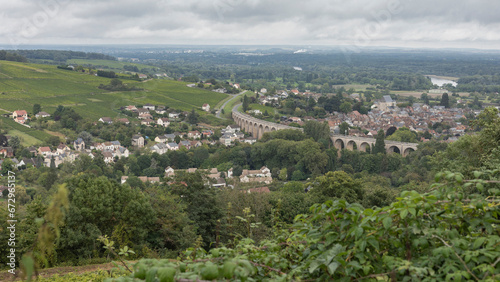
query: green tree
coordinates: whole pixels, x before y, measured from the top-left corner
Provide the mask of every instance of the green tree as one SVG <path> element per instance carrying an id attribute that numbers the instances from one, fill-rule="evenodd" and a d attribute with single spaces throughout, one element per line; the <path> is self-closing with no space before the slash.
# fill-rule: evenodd
<path id="1" fill-rule="evenodd" d="M 39 104 L 34 104 L 33 107 L 33 114 L 37 114 L 37 113 L 41 112 L 41 105 Z"/>
<path id="2" fill-rule="evenodd" d="M 344 113 L 348 113 L 352 111 L 352 104 L 349 102 L 346 101 L 344 102 L 340 105 L 340 111 Z"/>
<path id="3" fill-rule="evenodd" d="M 8 145 L 12 147 L 15 151 L 21 144 L 21 141 L 19 137 L 17 136 L 11 136 L 11 137 L 8 142 Z"/>
<path id="4" fill-rule="evenodd" d="M 243 112 L 247 112 L 250 108 L 250 103 L 249 98 L 245 95 L 244 94 L 242 105 Z"/>
<path id="5" fill-rule="evenodd" d="M 429 102 L 429 97 L 427 93 L 422 93 L 420 99 L 421 97 L 422 102 L 427 105 L 429 105 L 430 101 Z"/>
<path id="6" fill-rule="evenodd" d="M 51 136 L 47 138 L 46 141 L 49 145 L 56 147 L 57 146 L 61 143 L 61 139 L 57 136 Z"/>
<path id="7" fill-rule="evenodd" d="M 407 142 L 416 143 L 417 141 L 417 134 L 414 132 L 410 131 L 410 129 L 406 127 L 402 127 L 397 130 L 391 135 L 386 138 L 386 140 L 389 140 L 403 142 Z"/>
<path id="8" fill-rule="evenodd" d="M 288 174 L 287 173 L 287 168 L 284 168 L 280 170 L 278 178 L 282 181 L 286 181 L 287 179 Z"/>
<path id="9" fill-rule="evenodd" d="M 319 139 L 324 139 L 328 140 L 330 136 L 330 129 L 327 123 L 322 123 L 315 121 L 306 121 L 305 125 L 304 126 L 304 132 L 307 136 L 311 137 L 316 141 L 321 140 Z"/>
<path id="10" fill-rule="evenodd" d="M 194 107 L 191 112 L 188 114 L 187 119 L 190 124 L 197 124 L 198 122 L 198 114 L 196 113 Z"/>
<path id="11" fill-rule="evenodd" d="M 450 106 L 449 101 L 449 97 L 448 93 L 444 93 L 441 98 L 440 105 L 446 107 L 444 108 L 449 108 Z"/>
<path id="12" fill-rule="evenodd" d="M 112 78 L 114 79 L 111 79 L 110 84 L 111 85 L 115 87 L 123 85 L 122 81 L 116 78 Z"/>
<path id="13" fill-rule="evenodd" d="M 120 246 L 131 246 L 136 250 L 140 250 L 145 244 L 145 240 L 151 227 L 155 221 L 155 213 L 147 199 L 138 189 L 132 189 L 127 185 L 119 185 L 116 181 L 112 181 L 103 176 L 97 178 L 88 174 L 83 174 L 68 180 L 67 185 L 69 191 L 70 209 L 64 226 L 62 230 L 57 252 L 60 259 L 64 261 L 75 260 L 84 256 L 93 256 L 102 252 L 101 248 L 95 242 L 99 236 L 107 235 Z"/>
<path id="14" fill-rule="evenodd" d="M 362 186 L 360 181 L 352 179 L 346 172 L 342 171 L 337 171 L 333 172 L 328 172 L 324 175 L 316 178 L 312 186 L 312 194 L 320 195 L 326 198 L 324 199 L 332 198 L 341 199 L 345 200 L 350 203 L 361 202 L 363 199 L 363 191 Z"/>
<path id="15" fill-rule="evenodd" d="M 373 154 L 381 153 L 385 154 L 386 152 L 385 147 L 385 143 L 384 139 L 385 135 L 383 130 L 381 128 L 377 133 L 375 144 L 373 150 Z"/>
<path id="16" fill-rule="evenodd" d="M 156 214 L 154 224 L 149 227 L 150 231 L 148 235 L 150 241 L 155 248 L 171 252 L 176 256 L 178 252 L 193 246 L 196 239 L 196 226 L 194 222 L 189 219 L 186 205 L 179 196 L 169 193 L 166 189 L 148 188 L 146 192 L 152 207 Z"/>
<path id="17" fill-rule="evenodd" d="M 4 176 L 7 176 L 9 171 L 13 171 L 15 165 L 13 161 L 10 159 L 4 159 L 1 167 L 0 174 Z"/>
<path id="18" fill-rule="evenodd" d="M 348 135 L 349 133 L 349 126 L 346 122 L 342 122 L 339 126 L 339 134 L 344 135 Z"/>
<path id="19" fill-rule="evenodd" d="M 176 135 L 174 138 L 174 142 L 178 144 L 179 144 L 179 143 L 181 140 L 181 136 L 180 135 Z"/>
<path id="20" fill-rule="evenodd" d="M 222 210 L 215 204 L 217 201 L 217 194 L 216 190 L 205 186 L 205 182 L 201 174 L 197 172 L 198 173 L 189 173 L 181 174 L 175 178 L 175 183 L 171 187 L 171 193 L 181 196 L 182 201 L 187 207 L 187 212 L 190 219 L 194 222 L 197 227 L 197 234 L 202 235 L 204 246 L 207 250 L 216 239 L 217 222 L 222 216 Z"/>

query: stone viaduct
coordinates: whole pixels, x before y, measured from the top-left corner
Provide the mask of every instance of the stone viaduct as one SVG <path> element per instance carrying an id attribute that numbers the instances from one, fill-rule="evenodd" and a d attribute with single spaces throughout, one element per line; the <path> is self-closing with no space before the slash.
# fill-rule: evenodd
<path id="1" fill-rule="evenodd" d="M 372 138 L 358 137 L 352 136 L 336 135 L 332 135 L 331 139 L 335 147 L 340 151 L 341 149 L 365 151 L 369 148 L 374 147 L 376 139 Z M 407 156 L 411 152 L 417 150 L 417 143 L 398 142 L 396 141 L 385 140 L 385 148 L 388 153 L 393 153 L 393 152 L 401 154 L 403 156 Z"/>
<path id="2" fill-rule="evenodd" d="M 302 128 L 298 128 L 266 121 L 258 119 L 246 114 L 236 111 L 238 105 L 233 108 L 232 115 L 233 119 L 237 125 L 246 132 L 252 134 L 252 136 L 258 139 L 262 138 L 264 133 L 279 130 L 286 129 L 303 130 Z M 339 151 L 343 149 L 365 151 L 369 148 L 371 149 L 375 144 L 376 139 L 372 138 L 338 135 L 331 135 L 331 139 L 334 145 Z M 385 148 L 388 153 L 398 153 L 406 157 L 410 152 L 417 150 L 417 143 L 409 143 L 385 140 Z"/>
<path id="3" fill-rule="evenodd" d="M 247 133 L 251 133 L 254 138 L 258 139 L 262 138 L 264 133 L 279 130 L 286 129 L 290 129 L 299 130 L 303 131 L 303 129 L 275 123 L 262 120 L 258 119 L 246 114 L 233 110 L 232 115 L 233 119 L 237 125 Z"/>

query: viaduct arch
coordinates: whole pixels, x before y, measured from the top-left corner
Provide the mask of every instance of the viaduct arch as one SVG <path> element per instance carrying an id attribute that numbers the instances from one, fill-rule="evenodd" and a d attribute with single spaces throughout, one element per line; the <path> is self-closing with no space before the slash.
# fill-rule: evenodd
<path id="1" fill-rule="evenodd" d="M 246 114 L 237 111 L 233 108 L 232 115 L 233 119 L 236 124 L 240 126 L 246 133 L 251 133 L 254 138 L 258 139 L 262 138 L 263 134 L 267 132 L 271 132 L 273 131 L 287 129 L 291 129 L 303 131 L 303 129 L 280 124 L 266 121 L 258 119 Z"/>
<path id="2" fill-rule="evenodd" d="M 331 138 L 333 144 L 339 151 L 343 149 L 365 151 L 375 145 L 376 139 L 372 138 L 358 137 L 352 136 L 336 135 L 332 135 Z M 387 153 L 398 153 L 405 157 L 411 152 L 417 150 L 417 143 L 398 142 L 396 141 L 385 140 L 385 148 Z"/>

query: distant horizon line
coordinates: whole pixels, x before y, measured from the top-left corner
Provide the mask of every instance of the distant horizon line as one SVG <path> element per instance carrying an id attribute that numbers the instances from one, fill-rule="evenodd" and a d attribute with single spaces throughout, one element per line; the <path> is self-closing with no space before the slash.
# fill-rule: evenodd
<path id="1" fill-rule="evenodd" d="M 104 47 L 108 46 L 123 47 L 129 46 L 132 47 L 141 47 L 145 48 L 150 47 L 192 47 L 196 48 L 209 47 L 265 47 L 269 48 L 274 47 L 314 48 L 340 49 L 344 48 L 365 50 L 374 49 L 412 50 L 444 50 L 467 51 L 480 51 L 485 52 L 489 51 L 500 52 L 500 49 L 485 49 L 474 47 L 425 47 L 391 46 L 386 46 L 382 45 L 376 46 L 339 45 L 314 44 L 208 44 L 189 44 L 171 43 L 167 44 L 163 43 L 94 43 L 86 44 L 66 43 L 52 44 L 48 43 L 30 44 L 25 44 L 13 47 L 11 44 L 0 43 L 0 50 L 20 50 L 43 46 L 52 47 Z"/>

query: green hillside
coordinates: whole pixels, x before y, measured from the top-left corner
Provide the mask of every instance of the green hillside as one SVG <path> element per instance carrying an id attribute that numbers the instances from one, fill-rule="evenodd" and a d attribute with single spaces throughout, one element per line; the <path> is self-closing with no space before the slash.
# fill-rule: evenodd
<path id="1" fill-rule="evenodd" d="M 96 119 L 103 116 L 115 117 L 119 115 L 118 108 L 131 104 L 135 105 L 149 103 L 168 106 L 168 107 L 188 111 L 194 107 L 199 109 L 205 102 L 214 106 L 228 95 L 200 89 L 186 87 L 186 83 L 167 80 L 152 80 L 145 82 L 139 82 L 131 80 L 123 79 L 124 83 L 145 89 L 141 91 L 119 92 L 110 92 L 97 88 L 101 84 L 108 84 L 110 79 L 83 73 L 59 69 L 52 65 L 45 65 L 21 63 L 6 61 L 0 61 L 0 109 L 10 111 L 25 109 L 30 113 L 34 104 L 40 104 L 43 110 L 50 113 L 59 105 L 72 107 L 85 118 Z"/>

